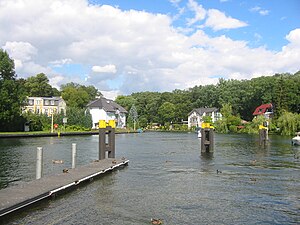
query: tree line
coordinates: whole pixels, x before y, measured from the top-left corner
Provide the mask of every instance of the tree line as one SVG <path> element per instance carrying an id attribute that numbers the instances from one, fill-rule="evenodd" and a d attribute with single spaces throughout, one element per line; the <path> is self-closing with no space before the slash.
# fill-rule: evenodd
<path id="1" fill-rule="evenodd" d="M 256 123 L 260 123 L 261 118 L 253 118 L 252 114 L 259 105 L 267 103 L 272 103 L 274 107 L 274 115 L 271 126 L 273 130 L 282 134 L 292 135 L 294 131 L 300 130 L 300 71 L 294 74 L 287 73 L 277 74 L 270 76 L 263 76 L 249 80 L 226 80 L 221 77 L 216 85 L 200 85 L 184 90 L 177 89 L 170 92 L 137 92 L 126 96 L 122 94 L 116 98 L 116 102 L 122 106 L 129 112 L 128 117 L 128 126 L 146 127 L 155 123 L 163 125 L 163 127 L 167 127 L 171 124 L 175 126 L 184 127 L 179 125 L 187 121 L 188 115 L 194 108 L 209 107 L 215 107 L 220 109 L 223 115 L 223 119 L 216 126 L 219 132 L 236 132 L 239 126 L 244 125 L 243 120 L 251 122 L 243 131 L 251 133 L 255 129 Z M 42 73 L 32 76 L 26 79 L 21 78 L 17 79 L 13 61 L 6 52 L 0 48 L 0 131 L 11 131 L 22 130 L 24 122 L 30 120 L 32 121 L 32 128 L 36 130 L 48 129 L 51 120 L 44 115 L 31 115 L 22 114 L 21 108 L 26 102 L 26 96 L 42 97 L 53 96 L 62 96 L 67 104 L 68 124 L 74 126 L 82 127 L 88 129 L 91 127 L 91 119 L 89 113 L 85 109 L 86 105 L 102 93 L 93 86 L 86 86 L 71 82 L 60 86 L 60 91 L 50 85 L 48 77 Z M 60 123 L 62 119 L 65 115 L 55 115 L 55 122 Z"/>
<path id="2" fill-rule="evenodd" d="M 207 107 L 215 107 L 220 109 L 223 116 L 222 120 L 215 124 L 218 131 L 226 133 L 229 132 L 245 132 L 250 133 L 257 132 L 258 123 L 262 123 L 263 118 L 254 118 L 252 114 L 256 108 L 262 104 L 272 103 L 274 108 L 274 114 L 271 125 L 271 131 L 287 135 L 293 135 L 295 131 L 300 130 L 300 71 L 294 74 L 287 73 L 277 74 L 270 76 L 263 76 L 249 80 L 226 80 L 221 77 L 216 85 L 195 86 L 186 90 L 175 90 L 171 92 L 143 92 L 133 93 L 127 96 L 118 96 L 116 102 L 123 106 L 128 110 L 134 105 L 139 116 L 139 126 L 144 127 L 153 123 L 161 123 L 167 129 L 170 124 L 177 124 L 187 120 L 189 112 L 196 108 Z M 245 127 L 245 129 L 237 130 L 241 127 Z"/>

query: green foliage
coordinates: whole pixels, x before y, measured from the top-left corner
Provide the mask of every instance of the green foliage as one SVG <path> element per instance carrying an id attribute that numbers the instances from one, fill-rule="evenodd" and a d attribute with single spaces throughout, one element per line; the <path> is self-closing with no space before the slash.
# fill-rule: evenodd
<path id="1" fill-rule="evenodd" d="M 128 111 L 129 111 L 133 104 L 134 105 L 136 101 L 132 96 L 130 96 L 118 95 L 115 101 L 115 102 L 120 105 Z"/>
<path id="2" fill-rule="evenodd" d="M 203 116 L 202 119 L 204 123 L 212 123 L 212 117 L 210 116 Z"/>
<path id="3" fill-rule="evenodd" d="M 44 73 L 40 73 L 35 76 L 30 77 L 26 80 L 24 85 L 26 92 L 27 96 L 36 97 L 50 97 L 58 94 L 59 96 L 59 92 L 49 84 L 49 80 L 45 74 Z"/>
<path id="4" fill-rule="evenodd" d="M 14 70 L 14 63 L 12 59 L 10 59 L 8 54 L 0 49 L 0 131 L 14 131 L 21 130 L 23 126 L 23 122 L 24 122 L 20 116 L 21 112 L 21 108 L 23 103 L 25 99 L 25 95 L 22 92 L 21 83 L 16 81 L 16 76 Z"/>
<path id="5" fill-rule="evenodd" d="M 71 82 L 61 86 L 61 89 L 62 97 L 66 102 L 67 106 L 73 108 L 81 108 L 81 109 L 85 108 L 88 103 L 96 98 L 96 96 L 101 95 L 101 93 L 95 88 L 91 86 L 88 86 L 88 87 Z"/>
<path id="6" fill-rule="evenodd" d="M 75 125 L 91 129 L 92 125 L 92 119 L 91 115 L 89 111 L 84 109 L 73 107 L 67 107 L 67 112 L 66 112 L 68 119 L 68 126 L 73 125 Z"/>
<path id="7" fill-rule="evenodd" d="M 28 122 L 30 131 L 50 131 L 51 123 L 51 118 L 46 116 L 47 115 L 42 114 L 38 114 L 29 112 L 25 113 L 22 114 L 24 115 L 22 115 L 26 122 L 27 124 Z"/>
<path id="8" fill-rule="evenodd" d="M 174 120 L 175 118 L 175 105 L 172 103 L 168 102 L 164 102 L 159 108 L 158 110 L 158 114 L 160 118 L 161 123 L 165 123 L 165 125 L 168 121 L 168 123 Z"/>
<path id="9" fill-rule="evenodd" d="M 279 117 L 277 121 L 277 125 L 282 135 L 294 135 L 299 128 L 300 130 L 300 115 L 298 114 L 285 111 L 284 111 L 282 115 Z"/>
<path id="10" fill-rule="evenodd" d="M 14 61 L 11 59 L 10 58 L 7 52 L 6 52 L 1 49 L 0 50 L 0 81 L 5 80 L 15 80 L 16 77 L 14 69 L 15 69 Z"/>

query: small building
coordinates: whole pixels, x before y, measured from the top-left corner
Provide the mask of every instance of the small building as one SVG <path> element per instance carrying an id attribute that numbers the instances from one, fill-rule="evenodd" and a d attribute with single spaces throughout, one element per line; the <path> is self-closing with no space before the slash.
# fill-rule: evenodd
<path id="1" fill-rule="evenodd" d="M 273 114 L 273 105 L 270 103 L 266 104 L 263 104 L 257 107 L 253 113 L 253 117 L 254 116 L 262 115 L 265 116 L 266 119 L 270 119 L 270 118 Z"/>
<path id="2" fill-rule="evenodd" d="M 200 108 L 194 109 L 189 113 L 188 118 L 188 128 L 195 127 L 201 127 L 203 121 L 203 117 L 205 116 L 209 116 L 212 118 L 212 122 L 214 122 L 220 119 L 222 116 L 221 114 L 217 108 L 213 107 L 214 108 Z"/>
<path id="3" fill-rule="evenodd" d="M 53 114 L 62 113 L 66 114 L 66 102 L 61 98 L 63 97 L 27 97 L 27 100 L 25 105 L 23 108 L 23 112 L 30 112 L 38 114 L 45 114 L 49 116 Z"/>
<path id="4" fill-rule="evenodd" d="M 93 125 L 92 129 L 98 129 L 99 127 L 99 120 L 104 120 L 107 122 L 110 120 L 115 120 L 116 122 L 116 127 L 121 128 L 127 127 L 126 126 L 126 115 L 127 111 L 121 106 L 112 100 L 104 98 L 105 97 L 100 97 L 100 98 L 93 101 L 88 104 L 87 107 L 90 111 L 90 113 L 92 117 Z"/>

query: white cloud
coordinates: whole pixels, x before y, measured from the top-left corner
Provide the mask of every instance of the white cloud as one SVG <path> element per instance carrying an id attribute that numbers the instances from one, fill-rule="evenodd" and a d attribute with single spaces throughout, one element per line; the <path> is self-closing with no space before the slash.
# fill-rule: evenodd
<path id="1" fill-rule="evenodd" d="M 125 11 L 108 5 L 90 5 L 84 0 L 32 0 L 2 1 L 0 11 L 0 46 L 6 49 L 17 64 L 16 70 L 19 77 L 26 77 L 43 72 L 49 77 L 50 83 L 58 87 L 63 83 L 71 81 L 88 85 L 95 85 L 101 92 L 117 94 L 128 94 L 139 91 L 170 91 L 176 88 L 182 89 L 196 85 L 216 83 L 218 76 L 230 77 L 240 79 L 250 78 L 254 76 L 270 74 L 277 72 L 296 72 L 299 68 L 300 30 L 296 29 L 287 34 L 286 39 L 290 42 L 278 52 L 270 51 L 263 47 L 250 48 L 247 42 L 242 40 L 234 40 L 224 35 L 212 37 L 201 30 L 186 35 L 172 26 L 172 19 L 167 15 L 150 13 L 143 11 L 129 10 Z M 190 0 L 189 4 L 195 15 L 194 20 L 190 20 L 191 24 L 201 22 L 215 30 L 230 29 L 247 26 L 247 24 L 231 17 L 215 9 L 206 10 L 194 1 Z M 80 65 L 91 70 L 80 73 L 76 69 L 65 71 L 74 65 Z"/>
<path id="2" fill-rule="evenodd" d="M 64 58 L 66 59 L 55 60 L 48 63 L 53 64 L 54 67 L 62 67 L 63 65 L 70 64 L 72 63 L 72 59 L 68 58 Z"/>
<path id="3" fill-rule="evenodd" d="M 210 27 L 214 30 L 216 31 L 224 29 L 231 29 L 243 27 L 248 26 L 247 23 L 244 22 L 230 17 L 231 16 L 227 16 L 222 12 L 216 9 L 211 9 L 209 10 L 208 11 L 208 17 L 205 23 L 205 26 Z"/>
<path id="4" fill-rule="evenodd" d="M 260 8 L 262 7 L 256 6 L 250 9 L 251 12 L 258 12 L 260 15 L 265 16 L 269 14 L 271 12 L 268 10 Z"/>
<path id="5" fill-rule="evenodd" d="M 30 61 L 32 58 L 33 55 L 34 57 L 37 53 L 37 49 L 29 43 L 27 42 L 20 42 L 12 41 L 14 42 L 8 41 L 7 41 L 4 46 L 2 46 L 3 49 L 7 51 L 11 58 L 12 57 L 14 59 L 17 65 L 15 66 L 19 67 L 25 62 Z"/>
<path id="6" fill-rule="evenodd" d="M 206 11 L 203 7 L 203 6 L 198 4 L 197 2 L 193 0 L 189 0 L 188 4 L 188 8 L 195 13 L 195 17 L 193 18 L 189 18 L 187 21 L 188 26 L 190 26 L 196 23 L 205 19 L 206 15 Z"/>
<path id="7" fill-rule="evenodd" d="M 116 73 L 117 71 L 116 66 L 111 64 L 103 66 L 94 66 L 92 67 L 92 71 L 98 73 Z"/>

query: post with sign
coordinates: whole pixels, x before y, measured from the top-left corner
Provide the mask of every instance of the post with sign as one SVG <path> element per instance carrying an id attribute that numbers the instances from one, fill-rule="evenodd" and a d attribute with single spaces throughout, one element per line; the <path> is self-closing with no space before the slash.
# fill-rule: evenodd
<path id="1" fill-rule="evenodd" d="M 201 152 L 204 153 L 211 152 L 213 151 L 214 141 L 214 127 L 209 124 L 211 123 L 202 123 L 201 130 Z"/>
<path id="2" fill-rule="evenodd" d="M 105 155 L 107 151 L 108 153 L 108 158 L 114 158 L 115 156 L 115 122 L 114 120 L 110 120 L 108 124 L 107 124 L 105 120 L 100 120 L 99 123 L 99 160 L 105 159 Z"/>
<path id="3" fill-rule="evenodd" d="M 67 117 L 64 117 L 63 120 L 64 128 L 64 132 L 65 130 L 65 126 L 67 122 Z"/>

